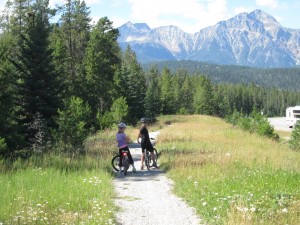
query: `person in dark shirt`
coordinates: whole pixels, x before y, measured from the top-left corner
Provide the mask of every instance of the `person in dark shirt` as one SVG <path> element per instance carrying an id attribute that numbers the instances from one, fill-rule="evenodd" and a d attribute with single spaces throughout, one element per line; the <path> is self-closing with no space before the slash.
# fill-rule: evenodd
<path id="1" fill-rule="evenodd" d="M 150 140 L 149 133 L 147 127 L 146 118 L 141 118 L 141 121 L 142 125 L 137 139 L 138 143 L 141 143 L 142 154 L 141 157 L 141 170 L 145 169 L 144 168 L 144 152 L 146 148 L 151 154 L 151 156 L 154 162 L 153 166 L 156 168 L 158 168 L 157 163 L 156 165 L 156 160 L 153 147 L 151 142 Z M 140 140 L 141 138 L 141 142 Z"/>

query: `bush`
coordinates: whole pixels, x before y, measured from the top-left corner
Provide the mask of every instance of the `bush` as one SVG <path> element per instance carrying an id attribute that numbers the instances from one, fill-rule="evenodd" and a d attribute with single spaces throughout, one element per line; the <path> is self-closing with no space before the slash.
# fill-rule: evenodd
<path id="1" fill-rule="evenodd" d="M 7 146 L 5 142 L 5 139 L 4 139 L 0 137 L 0 155 L 2 155 L 2 153 L 6 151 Z"/>
<path id="2" fill-rule="evenodd" d="M 297 121 L 297 122 L 294 127 L 292 132 L 290 142 L 289 140 L 289 145 L 291 149 L 296 151 L 300 151 L 300 121 Z"/>
<path id="3" fill-rule="evenodd" d="M 87 137 L 90 132 L 89 128 L 87 126 L 87 122 L 90 118 L 91 110 L 88 104 L 84 104 L 83 100 L 77 97 L 71 97 L 69 100 L 65 102 L 65 108 L 62 110 L 58 109 L 58 114 L 57 123 L 59 127 L 55 135 L 60 147 L 61 147 L 61 151 L 64 151 L 72 155 L 79 153 L 83 148 L 84 141 Z"/>
<path id="4" fill-rule="evenodd" d="M 238 125 L 242 130 L 247 131 L 251 133 L 256 133 L 261 136 L 263 136 L 274 139 L 274 140 L 278 140 L 279 138 L 278 134 L 276 134 L 274 129 L 270 124 L 266 117 L 265 117 L 259 113 L 255 110 L 251 113 L 250 117 L 244 116 L 240 113 L 239 113 L 235 110 L 232 116 L 228 117 L 227 121 L 235 125 Z"/>

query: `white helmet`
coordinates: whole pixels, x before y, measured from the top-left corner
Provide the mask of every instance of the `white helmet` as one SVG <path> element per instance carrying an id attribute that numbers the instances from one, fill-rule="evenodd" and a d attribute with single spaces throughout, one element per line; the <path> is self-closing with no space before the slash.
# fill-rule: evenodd
<path id="1" fill-rule="evenodd" d="M 122 122 L 118 124 L 118 128 L 126 128 L 126 124 Z"/>

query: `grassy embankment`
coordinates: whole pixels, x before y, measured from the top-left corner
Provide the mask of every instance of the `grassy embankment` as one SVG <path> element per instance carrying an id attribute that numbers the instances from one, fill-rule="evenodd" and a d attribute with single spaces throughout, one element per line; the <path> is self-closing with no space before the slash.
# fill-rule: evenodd
<path id="1" fill-rule="evenodd" d="M 70 160 L 58 154 L 54 154 L 46 155 L 42 158 L 32 158 L 28 161 L 24 162 L 19 161 L 12 163 L 0 161 L 0 224 L 115 224 L 115 214 L 116 208 L 113 203 L 113 199 L 115 195 L 112 184 L 112 178 L 110 162 L 111 158 L 115 151 L 115 143 L 110 140 L 114 139 L 113 132 L 107 133 L 105 132 L 89 138 L 87 142 L 88 152 L 87 156 L 79 159 Z"/>
<path id="2" fill-rule="evenodd" d="M 298 224 L 299 219 L 300 197 L 299 189 L 300 181 L 300 162 L 299 153 L 290 151 L 286 146 L 255 135 L 243 132 L 219 119 L 205 116 L 164 116 L 159 119 L 159 123 L 149 128 L 150 131 L 160 130 L 157 147 L 162 152 L 160 160 L 161 166 L 168 171 L 168 175 L 175 181 L 175 192 L 197 209 L 198 214 L 210 224 Z M 111 131 L 106 131 L 89 138 L 87 145 L 88 152 L 87 157 L 71 161 L 58 155 L 50 155 L 24 162 L 19 161 L 8 166 L 0 162 L 0 223 L 11 224 L 115 224 L 115 214 L 116 208 L 113 204 L 114 193 L 111 181 L 113 177 L 111 173 L 110 160 L 115 151 L 114 135 L 115 129 Z M 133 139 L 137 137 L 138 128 L 129 128 L 126 133 Z M 171 126 L 165 126 L 171 120 Z"/>
<path id="3" fill-rule="evenodd" d="M 161 130 L 158 141 L 157 147 L 162 152 L 160 160 L 161 167 L 168 171 L 168 175 L 175 181 L 174 192 L 184 198 L 191 206 L 195 207 L 199 215 L 209 224 L 230 224 L 234 225 L 253 224 L 285 224 L 294 225 L 299 224 L 300 218 L 300 157 L 299 152 L 292 152 L 286 145 L 283 140 L 281 144 L 268 139 L 244 132 L 220 119 L 206 116 L 173 116 L 171 117 L 162 117 L 160 121 L 172 121 L 171 125 Z"/>

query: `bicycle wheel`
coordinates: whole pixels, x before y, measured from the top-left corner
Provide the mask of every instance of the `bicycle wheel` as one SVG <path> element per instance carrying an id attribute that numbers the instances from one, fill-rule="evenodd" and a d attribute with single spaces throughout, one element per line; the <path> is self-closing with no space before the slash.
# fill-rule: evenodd
<path id="1" fill-rule="evenodd" d="M 124 168 L 124 175 L 127 175 L 127 172 L 129 168 L 129 160 L 127 156 L 125 157 L 123 157 L 122 161 L 122 165 Z"/>
<path id="2" fill-rule="evenodd" d="M 153 155 L 152 155 L 149 151 L 149 166 L 152 167 L 153 167 L 154 164 L 157 163 L 158 155 L 157 151 L 154 147 L 153 149 Z M 155 159 L 155 161 L 153 158 L 154 155 Z"/>
<path id="3" fill-rule="evenodd" d="M 152 157 L 151 156 L 153 155 L 150 154 L 149 164 L 151 168 L 152 167 L 153 167 L 154 164 L 157 163 L 158 158 L 158 154 L 156 149 L 154 148 L 153 147 L 153 152 L 155 159 L 154 161 Z"/>
<path id="4" fill-rule="evenodd" d="M 111 162 L 112 166 L 113 169 L 118 172 L 119 170 L 119 165 L 120 155 L 118 154 L 113 157 Z"/>
<path id="5" fill-rule="evenodd" d="M 150 161 L 148 161 L 152 159 L 151 158 L 149 151 L 145 149 L 144 155 L 145 155 L 144 159 L 145 157 L 144 161 L 145 159 L 145 163 L 147 170 L 150 170 Z"/>

